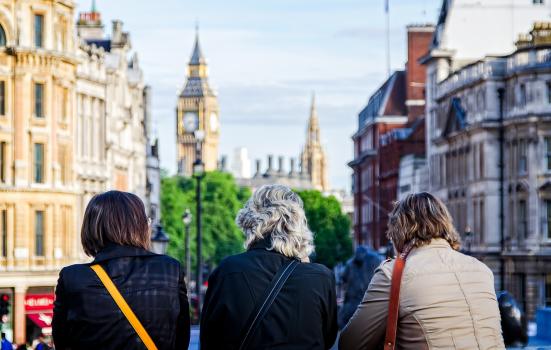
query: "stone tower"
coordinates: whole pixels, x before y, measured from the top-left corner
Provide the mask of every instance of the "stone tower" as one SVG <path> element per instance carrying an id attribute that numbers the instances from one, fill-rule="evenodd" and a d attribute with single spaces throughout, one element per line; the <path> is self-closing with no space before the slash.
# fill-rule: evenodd
<path id="1" fill-rule="evenodd" d="M 219 108 L 216 93 L 209 87 L 207 64 L 200 47 L 198 31 L 197 30 L 193 51 L 189 62 L 186 83 L 178 98 L 177 107 L 176 119 L 178 150 L 177 149 L 178 174 L 186 176 L 192 176 L 192 165 L 195 160 L 195 138 L 193 134 L 185 131 L 184 120 L 188 123 L 193 119 L 197 125 L 198 129 L 204 132 L 204 138 L 202 150 L 202 159 L 205 165 L 205 170 L 208 171 L 216 170 L 217 166 L 219 137 Z"/>
<path id="2" fill-rule="evenodd" d="M 312 187 L 318 190 L 325 191 L 329 190 L 329 186 L 327 178 L 327 166 L 325 153 L 321 145 L 319 121 L 318 118 L 315 103 L 315 96 L 313 94 L 307 132 L 306 142 L 301 155 L 301 163 L 303 171 L 309 176 L 312 184 Z"/>

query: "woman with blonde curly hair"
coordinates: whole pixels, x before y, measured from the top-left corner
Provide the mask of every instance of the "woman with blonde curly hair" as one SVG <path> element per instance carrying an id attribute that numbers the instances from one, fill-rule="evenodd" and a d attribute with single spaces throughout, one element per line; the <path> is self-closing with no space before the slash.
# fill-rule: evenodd
<path id="1" fill-rule="evenodd" d="M 376 271 L 362 302 L 340 336 L 339 349 L 345 350 L 360 349 L 416 349 L 504 349 L 498 306 L 495 293 L 493 272 L 485 265 L 475 258 L 459 253 L 460 239 L 446 206 L 430 193 L 423 192 L 409 195 L 397 203 L 389 217 L 387 234 L 399 257 L 383 262 Z"/>
<path id="2" fill-rule="evenodd" d="M 246 252 L 226 258 L 210 276 L 201 323 L 201 349 L 330 349 L 335 340 L 337 331 L 335 284 L 332 272 L 322 265 L 308 262 L 313 249 L 313 233 L 309 230 L 301 198 L 289 188 L 281 185 L 266 185 L 257 190 L 237 215 L 236 222 L 245 235 Z"/>

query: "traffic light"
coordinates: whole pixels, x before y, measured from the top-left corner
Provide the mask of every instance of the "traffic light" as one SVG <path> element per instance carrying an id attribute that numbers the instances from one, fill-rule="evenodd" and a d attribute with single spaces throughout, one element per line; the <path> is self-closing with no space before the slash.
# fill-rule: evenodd
<path id="1" fill-rule="evenodd" d="M 0 296 L 0 319 L 4 317 L 2 316 L 8 315 L 10 311 L 9 309 L 10 303 L 10 296 L 7 294 L 3 294 L 1 295 Z"/>

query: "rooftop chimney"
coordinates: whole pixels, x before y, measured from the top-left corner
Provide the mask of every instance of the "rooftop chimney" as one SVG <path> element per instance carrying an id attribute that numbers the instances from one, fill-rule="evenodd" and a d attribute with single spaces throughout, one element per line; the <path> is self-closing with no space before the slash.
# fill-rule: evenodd
<path id="1" fill-rule="evenodd" d="M 296 159 L 292 158 L 290 160 L 290 168 L 289 177 L 296 177 L 297 174 L 295 170 L 295 160 Z"/>
<path id="2" fill-rule="evenodd" d="M 267 176 L 267 177 L 275 175 L 275 171 L 273 168 L 273 157 L 272 155 L 268 155 L 268 167 L 266 171 L 265 176 Z"/>
<path id="3" fill-rule="evenodd" d="M 408 120 L 410 122 L 423 115 L 425 111 L 425 85 L 426 75 L 425 66 L 421 65 L 418 61 L 421 57 L 427 54 L 431 43 L 435 27 L 430 24 L 424 24 L 422 25 L 408 25 L 407 30 L 408 60 L 406 64 L 406 106 L 408 110 Z"/>
<path id="4" fill-rule="evenodd" d="M 284 176 L 284 158 L 283 156 L 279 156 L 278 161 L 278 173 L 280 176 Z"/>
<path id="5" fill-rule="evenodd" d="M 260 159 L 256 159 L 255 164 L 256 162 L 256 171 L 254 175 L 255 178 L 260 177 L 261 177 L 262 173 L 261 175 L 261 161 Z"/>

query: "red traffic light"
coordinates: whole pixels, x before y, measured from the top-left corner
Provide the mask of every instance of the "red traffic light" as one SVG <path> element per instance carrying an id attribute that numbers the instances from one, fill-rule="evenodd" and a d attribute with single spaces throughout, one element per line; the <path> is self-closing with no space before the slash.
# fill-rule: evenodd
<path id="1" fill-rule="evenodd" d="M 4 302 L 8 302 L 10 300 L 10 296 L 6 294 L 2 294 L 1 296 L 1 300 Z"/>

